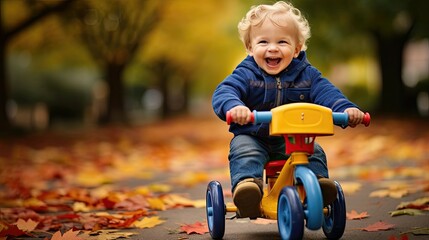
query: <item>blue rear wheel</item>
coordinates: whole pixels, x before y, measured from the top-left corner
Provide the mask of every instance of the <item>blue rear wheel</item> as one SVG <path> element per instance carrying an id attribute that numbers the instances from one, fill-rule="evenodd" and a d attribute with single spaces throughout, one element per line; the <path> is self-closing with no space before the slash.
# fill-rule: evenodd
<path id="1" fill-rule="evenodd" d="M 346 207 L 344 194 L 341 187 L 339 183 L 335 181 L 338 193 L 337 198 L 333 203 L 328 206 L 328 214 L 324 217 L 323 230 L 325 236 L 329 239 L 337 239 L 341 238 L 344 232 L 346 224 Z"/>
<path id="2" fill-rule="evenodd" d="M 281 192 L 279 196 L 277 210 L 278 224 L 278 228 L 282 239 L 302 239 L 304 232 L 304 214 L 301 202 L 298 194 L 295 187 L 284 187 Z"/>
<path id="3" fill-rule="evenodd" d="M 220 239 L 224 236 L 225 228 L 225 221 L 226 207 L 224 201 L 223 191 L 220 183 L 216 181 L 211 181 L 208 185 L 206 193 L 206 209 L 207 221 L 210 234 L 213 239 Z"/>

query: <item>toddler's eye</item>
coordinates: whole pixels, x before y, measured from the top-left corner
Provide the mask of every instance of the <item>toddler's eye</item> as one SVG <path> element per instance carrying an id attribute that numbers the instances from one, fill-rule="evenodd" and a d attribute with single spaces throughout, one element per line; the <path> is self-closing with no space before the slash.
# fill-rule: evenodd
<path id="1" fill-rule="evenodd" d="M 265 40 L 261 40 L 257 43 L 260 44 L 266 44 L 269 43 Z"/>
<path id="2" fill-rule="evenodd" d="M 287 44 L 289 43 L 285 40 L 281 40 L 280 42 L 279 40 L 279 44 Z"/>

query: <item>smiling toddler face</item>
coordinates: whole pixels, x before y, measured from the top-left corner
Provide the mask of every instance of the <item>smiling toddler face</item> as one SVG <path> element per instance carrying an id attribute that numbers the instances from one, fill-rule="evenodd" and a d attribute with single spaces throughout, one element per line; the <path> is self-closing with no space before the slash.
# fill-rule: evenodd
<path id="1" fill-rule="evenodd" d="M 291 18 L 286 16 L 282 16 L 282 25 L 274 23 L 271 19 L 267 18 L 257 26 L 252 26 L 250 33 L 250 43 L 247 50 L 248 50 L 249 55 L 253 56 L 257 64 L 267 73 L 271 75 L 276 75 L 285 69 L 291 62 L 293 58 L 298 56 L 302 46 L 299 43 L 297 35 L 297 29 Z"/>

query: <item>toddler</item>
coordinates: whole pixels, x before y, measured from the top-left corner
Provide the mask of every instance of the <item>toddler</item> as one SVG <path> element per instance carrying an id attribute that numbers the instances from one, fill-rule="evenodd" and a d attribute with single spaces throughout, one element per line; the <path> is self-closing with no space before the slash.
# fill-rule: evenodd
<path id="1" fill-rule="evenodd" d="M 238 207 L 237 217 L 248 217 L 253 219 L 261 216 L 260 204 L 263 194 L 263 183 L 262 179 L 264 166 L 268 161 L 289 158 L 285 154 L 285 143 L 283 137 L 269 136 L 269 124 L 260 124 L 254 125 L 250 122 L 251 110 L 268 111 L 273 108 L 287 103 L 306 102 L 313 103 L 331 108 L 334 112 L 346 112 L 349 116 L 349 126 L 353 127 L 362 122 L 364 113 L 358 109 L 356 105 L 350 101 L 313 66 L 308 62 L 305 51 L 307 47 L 306 43 L 310 36 L 310 28 L 307 20 L 302 16 L 301 12 L 290 3 L 280 1 L 272 5 L 261 5 L 251 8 L 238 25 L 238 29 L 241 40 L 244 44 L 248 55 L 236 68 L 231 75 L 227 76 L 218 86 L 214 92 L 212 99 L 213 110 L 220 119 L 225 120 L 227 111 L 230 111 L 233 123 L 229 127 L 234 136 L 230 144 L 229 162 L 234 204 Z M 328 205 L 336 199 L 337 192 L 334 182 L 329 179 L 325 153 L 319 144 L 315 143 L 314 152 L 309 158 L 309 167 L 318 177 L 323 196 L 324 206 Z"/>

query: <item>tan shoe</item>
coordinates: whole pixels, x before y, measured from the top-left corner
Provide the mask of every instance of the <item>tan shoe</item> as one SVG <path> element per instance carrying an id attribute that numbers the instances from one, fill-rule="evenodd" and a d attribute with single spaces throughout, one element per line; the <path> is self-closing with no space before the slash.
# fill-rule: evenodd
<path id="1" fill-rule="evenodd" d="M 241 181 L 237 185 L 234 191 L 233 196 L 233 201 L 237 208 L 237 217 L 244 218 L 248 217 L 252 219 L 256 219 L 256 218 L 261 216 L 261 209 L 260 204 L 262 197 L 262 193 L 261 189 L 257 183 L 255 179 L 250 178 Z"/>
<path id="2" fill-rule="evenodd" d="M 323 199 L 324 207 L 325 207 L 331 204 L 336 200 L 337 196 L 337 189 L 335 183 L 331 180 L 327 178 L 319 178 L 318 180 L 320 185 L 323 197 Z"/>

